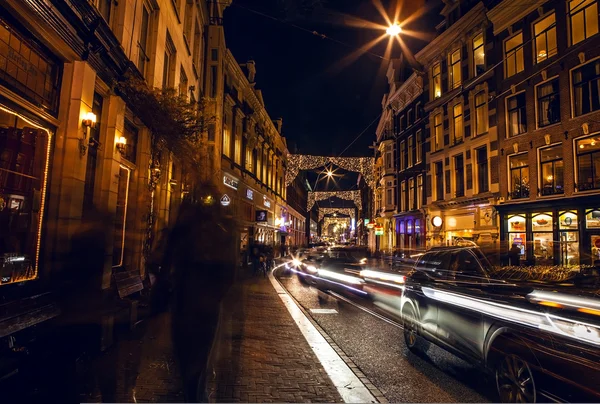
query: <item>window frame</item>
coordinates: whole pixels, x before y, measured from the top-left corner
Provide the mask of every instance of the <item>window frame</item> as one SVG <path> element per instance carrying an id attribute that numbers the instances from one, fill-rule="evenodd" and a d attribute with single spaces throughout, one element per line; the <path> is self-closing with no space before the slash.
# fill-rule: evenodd
<path id="1" fill-rule="evenodd" d="M 480 136 L 485 134 L 489 132 L 489 121 L 487 103 L 488 105 L 488 99 L 487 92 L 484 88 L 474 94 L 473 101 L 474 105 L 475 119 L 475 130 L 474 132 L 475 136 Z M 485 125 L 485 130 L 480 133 L 479 130 L 479 124 L 480 124 L 478 116 L 478 111 L 479 107 L 483 109 L 483 118 Z M 483 94 L 483 101 L 481 104 L 477 104 L 477 97 Z"/>
<path id="2" fill-rule="evenodd" d="M 600 150 L 580 153 L 579 151 L 578 142 L 591 138 L 600 137 L 600 133 L 597 132 L 592 134 L 582 136 L 575 139 L 573 141 L 575 152 L 574 160 L 575 166 L 575 176 L 577 188 L 577 192 L 582 192 L 595 191 L 597 192 L 600 188 L 600 177 L 597 181 L 599 186 L 593 186 L 596 182 L 594 176 L 594 154 L 600 154 Z M 580 156 L 590 156 L 591 161 L 592 183 L 592 187 L 590 188 L 581 189 L 580 166 Z"/>
<path id="3" fill-rule="evenodd" d="M 456 145 L 464 142 L 464 111 L 463 104 L 459 102 L 453 105 L 452 106 L 452 141 L 451 145 Z M 456 137 L 457 132 L 456 128 L 458 127 L 457 122 L 458 119 L 460 119 L 460 127 L 461 137 L 457 142 L 457 135 Z M 457 107 L 461 108 L 460 109 L 460 114 L 458 115 L 455 114 Z"/>
<path id="4" fill-rule="evenodd" d="M 475 149 L 474 149 L 476 161 L 477 173 L 477 193 L 489 192 L 490 188 L 489 173 L 489 162 L 488 145 L 484 145 Z M 481 161 L 479 152 L 484 150 L 486 158 Z M 482 185 L 481 179 L 485 177 L 485 187 L 480 186 Z M 482 175 L 482 171 L 486 172 Z M 485 167 L 485 170 L 482 168 Z"/>
<path id="5" fill-rule="evenodd" d="M 415 165 L 421 163 L 422 161 L 422 148 L 423 144 L 422 131 L 420 128 L 419 130 L 417 130 L 415 134 L 416 140 L 416 148 Z"/>
<path id="6" fill-rule="evenodd" d="M 503 41 L 503 50 L 504 72 L 504 77 L 507 78 L 512 77 L 520 73 L 525 70 L 523 34 L 522 30 L 515 33 Z M 515 47 L 508 50 L 507 47 L 507 43 L 520 35 L 521 39 L 520 44 Z M 509 58 L 514 54 L 515 56 L 515 69 L 513 74 L 509 74 L 508 64 Z M 518 70 L 518 55 L 519 51 L 523 62 L 523 68 L 520 70 Z"/>
<path id="7" fill-rule="evenodd" d="M 444 188 L 444 166 L 443 161 L 439 161 L 433 162 L 434 166 L 435 188 L 435 201 L 439 201 L 444 200 L 445 193 Z M 438 167 L 441 168 L 438 173 Z"/>
<path id="8" fill-rule="evenodd" d="M 401 196 L 400 210 L 403 212 L 407 211 L 406 210 L 406 181 L 404 180 L 402 181 L 401 182 L 401 191 L 400 198 Z"/>
<path id="9" fill-rule="evenodd" d="M 554 147 L 561 147 L 563 143 L 559 142 L 537 148 L 538 181 L 540 194 L 542 197 L 558 195 L 564 195 L 564 166 L 565 168 L 564 159 L 564 154 L 562 148 L 560 148 L 561 156 L 560 158 L 554 158 L 550 160 L 546 161 L 542 161 L 542 152 L 547 149 L 550 149 Z M 553 192 L 546 194 L 544 192 L 544 186 L 543 169 L 546 164 L 552 164 L 553 188 Z M 556 188 L 556 171 L 555 162 L 562 161 L 563 175 L 562 192 L 554 192 Z"/>
<path id="10" fill-rule="evenodd" d="M 449 53 L 448 58 L 448 69 L 449 91 L 451 91 L 462 86 L 462 52 L 460 47 Z M 454 63 L 454 56 L 458 53 L 458 60 Z M 455 74 L 457 71 L 459 78 L 457 82 L 455 79 Z M 454 70 L 456 68 L 456 72 Z"/>
<path id="11" fill-rule="evenodd" d="M 432 99 L 436 99 L 441 97 L 443 93 L 442 84 L 442 71 L 441 62 L 437 62 L 432 66 L 431 71 L 431 77 L 432 77 L 431 81 L 432 85 L 431 87 L 432 95 L 431 93 Z M 439 95 L 436 91 L 436 87 L 439 87 Z M 440 71 L 435 75 L 436 68 Z"/>
<path id="12" fill-rule="evenodd" d="M 476 77 L 484 73 L 485 71 L 486 60 L 485 55 L 485 37 L 483 31 L 476 34 L 476 35 L 471 38 L 472 56 L 473 67 L 472 70 L 472 77 Z M 483 54 L 483 71 L 480 73 L 477 72 L 476 56 L 476 52 L 478 49 L 482 48 Z M 476 38 L 481 37 L 482 42 L 480 46 L 475 47 L 475 42 Z"/>
<path id="13" fill-rule="evenodd" d="M 414 177 L 410 177 L 408 181 L 408 211 L 410 211 L 415 209 L 415 189 L 416 191 L 415 184 L 415 179 Z"/>
<path id="14" fill-rule="evenodd" d="M 417 204 L 416 209 L 421 209 L 423 205 L 423 174 L 419 174 L 417 177 L 416 196 L 416 202 Z"/>
<path id="15" fill-rule="evenodd" d="M 569 26 L 568 39 L 571 46 L 575 45 L 588 39 L 600 32 L 600 25 L 597 32 L 588 36 L 586 26 L 587 22 L 586 15 L 587 9 L 590 7 L 596 6 L 597 27 L 600 23 L 599 11 L 599 5 L 597 0 L 592 2 L 580 10 L 576 11 L 575 14 L 583 13 L 584 30 L 584 38 L 576 42 L 573 42 L 573 28 L 574 26 L 572 22 L 573 16 L 574 15 L 570 8 L 571 3 L 578 0 L 567 1 L 567 18 Z"/>
<path id="16" fill-rule="evenodd" d="M 542 16 L 536 20 L 531 24 L 532 36 L 533 59 L 534 65 L 544 62 L 558 54 L 558 39 L 556 29 L 556 14 L 555 10 L 553 10 Z M 546 55 L 541 59 L 540 59 L 538 51 L 537 37 L 545 36 L 546 49 Z M 550 17 L 554 17 L 554 21 L 549 27 L 542 31 L 538 34 L 536 34 L 536 25 L 540 24 Z M 548 35 L 552 30 L 554 34 L 554 42 L 556 43 L 556 47 L 551 54 L 549 47 Z"/>
<path id="17" fill-rule="evenodd" d="M 600 111 L 600 108 L 596 109 L 589 109 L 591 110 L 580 114 L 576 114 L 576 101 L 575 86 L 574 77 L 575 71 L 583 68 L 589 65 L 600 64 L 600 57 L 596 57 L 577 66 L 569 70 L 570 92 L 572 102 L 571 103 L 571 118 L 580 117 L 592 113 Z M 595 79 L 600 81 L 600 73 L 598 73 Z M 592 80 L 591 80 L 586 83 L 591 86 Z M 590 91 L 590 101 L 592 101 L 592 95 Z M 590 108 L 592 107 L 593 102 L 590 103 Z"/>
<path id="18" fill-rule="evenodd" d="M 465 196 L 465 157 L 462 152 L 454 156 L 453 155 L 454 175 L 454 191 L 455 197 L 461 197 Z M 460 168 L 458 164 L 459 160 L 461 163 Z M 461 185 L 459 193 L 459 184 Z"/>
<path id="19" fill-rule="evenodd" d="M 506 118 L 505 116 L 507 131 L 506 130 L 507 138 L 511 138 L 527 133 L 527 109 L 526 107 L 527 103 L 527 99 L 526 92 L 527 91 L 523 90 L 505 98 Z M 515 98 L 522 95 L 524 96 L 525 104 L 521 107 L 523 110 L 523 115 L 525 119 L 525 126 L 524 131 L 516 134 L 511 135 L 511 130 L 510 132 L 511 124 L 510 115 L 512 111 L 516 111 L 519 110 L 519 107 L 512 109 L 510 107 L 510 99 Z"/>
<path id="20" fill-rule="evenodd" d="M 400 164 L 399 171 L 402 171 L 406 169 L 406 161 L 405 157 L 406 147 L 406 143 L 403 139 L 400 143 Z"/>
<path id="21" fill-rule="evenodd" d="M 559 74 L 543 81 L 539 83 L 534 86 L 534 93 L 535 111 L 536 125 L 536 129 L 545 128 L 557 124 L 561 122 L 560 93 L 560 81 Z M 552 93 L 558 96 L 558 106 L 559 108 L 558 113 L 559 117 L 558 121 L 550 123 L 540 126 L 540 122 L 539 105 L 538 90 L 541 86 L 548 85 L 556 80 L 558 84 L 558 89 L 556 93 Z M 548 95 L 543 97 L 546 98 L 550 96 Z"/>
<path id="22" fill-rule="evenodd" d="M 528 156 L 528 152 L 519 152 L 507 156 L 508 162 L 507 167 L 509 171 L 509 187 L 508 191 L 511 199 L 529 199 L 531 195 L 531 184 L 530 167 L 528 159 L 526 159 L 527 165 L 514 168 L 512 168 L 510 163 L 512 158 L 516 158 L 518 156 Z M 523 167 L 527 169 L 527 173 L 529 190 L 527 195 L 523 197 L 523 191 L 520 192 L 520 196 L 516 197 L 514 196 L 513 185 L 513 171 L 520 171 L 521 182 L 523 177 L 522 172 Z"/>
<path id="23" fill-rule="evenodd" d="M 412 135 L 408 136 L 407 145 L 407 150 L 408 154 L 407 159 L 407 167 L 411 168 L 414 164 L 414 137 L 415 136 Z"/>

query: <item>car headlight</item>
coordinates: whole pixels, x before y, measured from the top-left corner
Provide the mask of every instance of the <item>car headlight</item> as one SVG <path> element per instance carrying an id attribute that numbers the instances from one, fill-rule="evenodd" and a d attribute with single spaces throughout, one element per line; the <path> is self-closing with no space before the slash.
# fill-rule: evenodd
<path id="1" fill-rule="evenodd" d="M 297 267 L 301 265 L 301 264 L 300 260 L 296 259 L 293 259 L 292 261 L 293 265 Z"/>
<path id="2" fill-rule="evenodd" d="M 306 268 L 308 272 L 313 273 L 313 274 L 318 272 L 318 270 L 315 266 L 311 265 L 307 265 Z"/>

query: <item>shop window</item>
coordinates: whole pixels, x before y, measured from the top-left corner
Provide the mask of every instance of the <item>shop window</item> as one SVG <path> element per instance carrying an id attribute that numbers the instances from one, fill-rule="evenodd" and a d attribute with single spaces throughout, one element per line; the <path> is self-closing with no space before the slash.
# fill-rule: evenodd
<path id="1" fill-rule="evenodd" d="M 600 208 L 596 209 L 594 209 L 586 211 L 586 228 L 589 229 L 600 229 Z"/>
<path id="2" fill-rule="evenodd" d="M 441 67 L 441 63 L 436 63 L 432 68 L 432 87 L 433 93 L 432 95 L 434 99 L 437 98 L 441 97 L 442 93 Z"/>
<path id="3" fill-rule="evenodd" d="M 483 32 L 474 37 L 472 42 L 473 46 L 473 58 L 474 76 L 477 76 L 485 72 L 485 58 L 484 47 Z"/>
<path id="4" fill-rule="evenodd" d="M 554 255 L 553 250 L 554 246 L 553 229 L 553 218 L 551 213 L 541 213 L 537 214 L 533 214 L 532 219 L 533 243 L 533 252 L 536 265 L 554 265 Z"/>
<path id="5" fill-rule="evenodd" d="M 480 135 L 488 132 L 488 125 L 487 102 L 487 95 L 485 91 L 479 91 L 475 96 L 475 123 L 476 135 Z"/>
<path id="6" fill-rule="evenodd" d="M 488 167 L 487 146 L 484 146 L 476 150 L 477 168 L 477 180 L 478 192 L 480 193 L 489 191 L 488 172 Z"/>
<path id="7" fill-rule="evenodd" d="M 539 182 L 542 184 L 541 193 L 544 196 L 549 195 L 564 194 L 563 159 L 562 144 L 558 144 L 540 150 L 541 181 Z"/>
<path id="8" fill-rule="evenodd" d="M 528 157 L 527 152 L 509 157 L 510 177 L 510 195 L 512 199 L 529 198 L 530 188 L 529 178 Z"/>
<path id="9" fill-rule="evenodd" d="M 571 37 L 571 45 L 576 44 L 598 33 L 599 29 L 598 14 L 598 4 L 597 0 L 570 0 L 569 5 L 570 31 Z"/>
<path id="10" fill-rule="evenodd" d="M 593 136 L 577 140 L 576 144 L 578 181 L 576 185 L 578 190 L 581 191 L 596 189 L 600 189 L 600 135 Z"/>
<path id="11" fill-rule="evenodd" d="M 461 53 L 460 49 L 455 51 L 450 55 L 449 64 L 449 71 L 450 89 L 454 89 L 460 86 L 462 82 L 461 77 Z"/>
<path id="12" fill-rule="evenodd" d="M 505 51 L 505 76 L 510 77 L 524 70 L 524 61 L 523 40 L 523 36 L 521 32 L 505 41 L 504 45 Z"/>
<path id="13" fill-rule="evenodd" d="M 444 192 L 443 163 L 441 162 L 436 162 L 435 165 L 435 171 L 436 193 L 436 201 L 440 201 L 444 199 Z"/>
<path id="14" fill-rule="evenodd" d="M 50 133 L 43 129 L 23 120 L 14 114 L 0 109 L 0 285 L 31 280 L 38 277 L 38 262 L 43 221 L 50 148 Z"/>
<path id="15" fill-rule="evenodd" d="M 422 162 L 422 132 L 423 131 L 419 130 L 416 133 L 416 162 L 417 164 Z"/>
<path id="16" fill-rule="evenodd" d="M 406 233 L 408 234 L 412 234 L 413 232 L 413 224 L 412 220 L 408 219 L 406 223 Z"/>
<path id="17" fill-rule="evenodd" d="M 590 112 L 600 110 L 600 59 L 573 70 L 572 74 L 574 109 L 575 116 L 579 116 Z"/>
<path id="18" fill-rule="evenodd" d="M 455 173 L 455 191 L 456 197 L 464 196 L 464 163 L 463 154 L 454 157 Z"/>
<path id="19" fill-rule="evenodd" d="M 560 121 L 560 105 L 559 82 L 558 77 L 552 80 L 536 87 L 537 115 L 538 127 L 544 127 L 556 123 Z"/>
<path id="20" fill-rule="evenodd" d="M 561 265 L 577 265 L 579 262 L 579 255 L 580 255 L 578 235 L 578 217 L 576 211 L 563 211 L 559 213 L 559 228 L 560 232 L 559 236 L 560 244 L 560 259 L 559 261 Z"/>
<path id="21" fill-rule="evenodd" d="M 443 124 L 442 115 L 443 114 L 439 113 L 434 116 L 434 124 L 432 138 L 432 151 L 436 151 L 440 150 L 442 146 L 443 132 Z"/>
<path id="22" fill-rule="evenodd" d="M 511 97 L 507 98 L 507 109 L 508 131 L 509 137 L 515 136 L 527 132 L 526 100 L 526 93 L 522 92 Z"/>
<path id="23" fill-rule="evenodd" d="M 557 54 L 556 25 L 556 19 L 554 13 L 534 24 L 534 47 L 536 62 L 539 63 Z"/>
<path id="24" fill-rule="evenodd" d="M 508 240 L 509 242 L 508 249 L 510 249 L 514 243 L 521 249 L 520 257 L 522 261 L 525 257 L 525 248 L 527 240 L 526 237 L 526 219 L 524 214 L 520 214 L 518 215 L 509 215 L 507 220 L 508 224 Z"/>
<path id="25" fill-rule="evenodd" d="M 462 105 L 458 104 L 453 107 L 453 118 L 452 120 L 453 124 L 452 128 L 453 138 L 453 144 L 461 143 L 463 140 L 463 122 Z"/>

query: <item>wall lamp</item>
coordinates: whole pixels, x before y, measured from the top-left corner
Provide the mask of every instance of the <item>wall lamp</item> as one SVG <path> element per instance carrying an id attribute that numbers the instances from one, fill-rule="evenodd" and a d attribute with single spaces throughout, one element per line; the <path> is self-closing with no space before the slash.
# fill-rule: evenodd
<path id="1" fill-rule="evenodd" d="M 85 155 L 87 151 L 87 147 L 86 140 L 89 136 L 89 130 L 94 127 L 96 123 L 97 117 L 93 112 L 87 112 L 84 116 L 82 121 L 83 131 L 83 137 L 79 139 L 80 152 L 81 158 Z"/>
<path id="2" fill-rule="evenodd" d="M 125 154 L 126 147 L 127 143 L 127 139 L 123 136 L 121 136 L 117 139 L 116 146 L 117 150 L 120 154 L 124 156 Z"/>

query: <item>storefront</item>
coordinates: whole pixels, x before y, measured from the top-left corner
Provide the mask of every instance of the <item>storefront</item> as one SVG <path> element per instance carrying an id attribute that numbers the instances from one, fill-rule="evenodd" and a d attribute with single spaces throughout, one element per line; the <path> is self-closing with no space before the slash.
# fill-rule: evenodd
<path id="1" fill-rule="evenodd" d="M 502 246 L 507 250 L 515 243 L 521 250 L 521 260 L 542 265 L 556 265 L 567 266 L 593 263 L 600 260 L 600 196 L 591 196 L 572 198 L 567 202 L 555 199 L 553 203 L 545 202 L 517 205 L 501 205 L 497 207 L 500 212 Z"/>
<path id="2" fill-rule="evenodd" d="M 413 214 L 409 215 L 395 216 L 396 248 L 397 249 L 402 251 L 420 249 L 425 247 L 425 231 L 424 220 L 421 214 Z"/>

